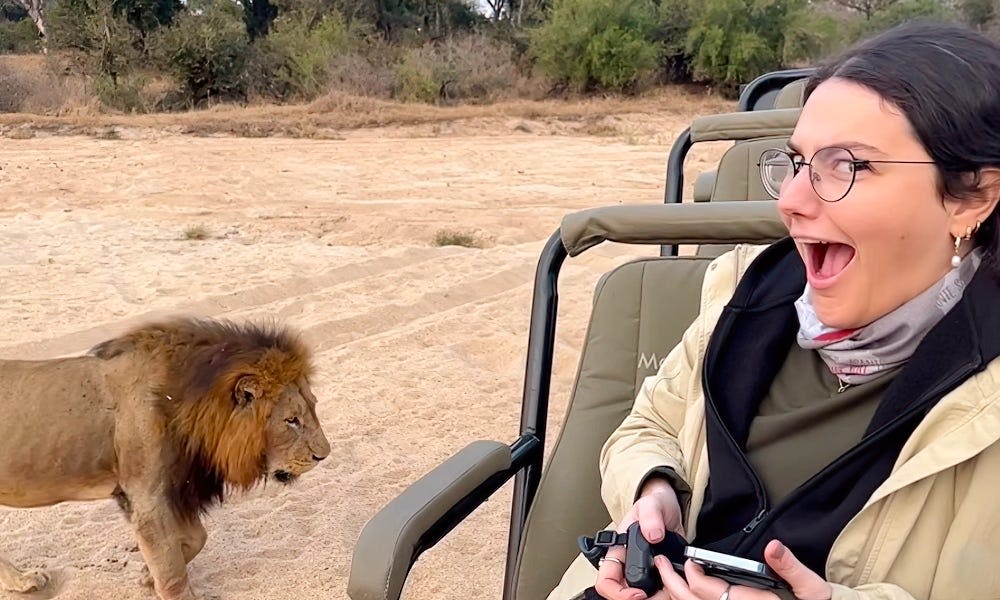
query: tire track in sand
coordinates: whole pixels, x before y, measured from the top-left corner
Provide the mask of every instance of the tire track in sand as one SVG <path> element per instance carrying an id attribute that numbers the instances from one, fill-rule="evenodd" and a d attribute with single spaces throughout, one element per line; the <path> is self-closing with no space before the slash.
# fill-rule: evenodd
<path id="1" fill-rule="evenodd" d="M 165 310 L 151 311 L 50 338 L 0 347 L 0 357 L 41 358 L 77 354 L 138 324 L 167 315 L 184 314 L 219 317 L 258 316 L 265 306 L 294 298 L 293 308 L 276 309 L 275 315 L 280 319 L 311 295 L 328 295 L 329 290 L 366 278 L 391 282 L 385 289 L 391 289 L 392 278 L 387 274 L 426 263 L 453 259 L 453 252 L 442 253 L 442 248 L 413 248 L 396 257 L 380 257 L 362 262 L 335 268 L 311 277 L 295 277 L 234 292 L 204 298 Z M 318 321 L 298 328 L 318 352 L 386 333 L 405 334 L 400 329 L 402 325 L 478 301 L 497 296 L 531 281 L 537 257 L 529 251 L 524 258 L 508 264 L 503 269 L 476 279 L 462 278 L 450 286 L 423 294 L 414 302 L 404 303 L 384 302 L 353 316 Z M 368 290 L 387 298 L 392 296 L 384 290 Z"/>
<path id="2" fill-rule="evenodd" d="M 50 338 L 29 341 L 0 347 L 0 358 L 23 358 L 59 356 L 81 352 L 140 323 L 165 316 L 182 313 L 198 316 L 218 316 L 245 309 L 263 306 L 290 296 L 312 293 L 363 278 L 379 276 L 389 272 L 443 257 L 441 248 L 427 248 L 413 247 L 396 256 L 382 256 L 330 269 L 312 276 L 297 276 L 228 293 L 209 296 L 168 309 L 151 311 L 103 323 Z"/>

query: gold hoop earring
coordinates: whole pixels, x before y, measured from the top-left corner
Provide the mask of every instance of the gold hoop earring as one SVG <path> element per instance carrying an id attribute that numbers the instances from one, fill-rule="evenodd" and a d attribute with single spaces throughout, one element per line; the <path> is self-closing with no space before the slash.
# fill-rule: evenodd
<path id="1" fill-rule="evenodd" d="M 954 236 L 955 242 L 955 249 L 953 257 L 951 259 L 951 264 L 953 268 L 958 268 L 961 263 L 960 248 L 962 241 L 962 237 L 958 235 Z"/>

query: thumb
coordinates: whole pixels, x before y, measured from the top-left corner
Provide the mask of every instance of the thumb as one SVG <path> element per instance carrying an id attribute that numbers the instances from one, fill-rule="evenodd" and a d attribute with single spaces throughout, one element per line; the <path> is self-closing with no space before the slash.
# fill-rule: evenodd
<path id="1" fill-rule="evenodd" d="M 765 549 L 764 554 L 765 560 L 775 573 L 789 584 L 796 598 L 803 600 L 829 600 L 832 595 L 832 589 L 829 583 L 798 560 L 791 551 L 778 540 L 772 540 Z"/>

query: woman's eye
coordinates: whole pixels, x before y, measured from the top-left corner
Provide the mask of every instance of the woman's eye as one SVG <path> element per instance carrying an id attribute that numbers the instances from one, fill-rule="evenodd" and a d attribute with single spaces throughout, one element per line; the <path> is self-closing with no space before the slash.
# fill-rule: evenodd
<path id="1" fill-rule="evenodd" d="M 853 161 L 849 160 L 836 160 L 833 165 L 835 171 L 839 173 L 846 174 L 850 174 L 856 171 L 857 163 Z"/>

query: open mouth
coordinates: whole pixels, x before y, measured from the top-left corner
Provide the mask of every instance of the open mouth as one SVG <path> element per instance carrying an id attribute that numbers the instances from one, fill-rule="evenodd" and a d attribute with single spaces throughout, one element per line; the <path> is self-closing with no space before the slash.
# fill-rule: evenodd
<path id="1" fill-rule="evenodd" d="M 823 241 L 816 242 L 800 240 L 804 247 L 805 258 L 810 284 L 815 288 L 820 289 L 831 286 L 848 267 L 852 263 L 856 253 L 855 249 L 851 246 L 843 243 Z"/>
<path id="2" fill-rule="evenodd" d="M 277 470 L 272 473 L 273 479 L 283 484 L 289 484 L 293 483 L 296 479 L 296 475 L 284 470 Z"/>

